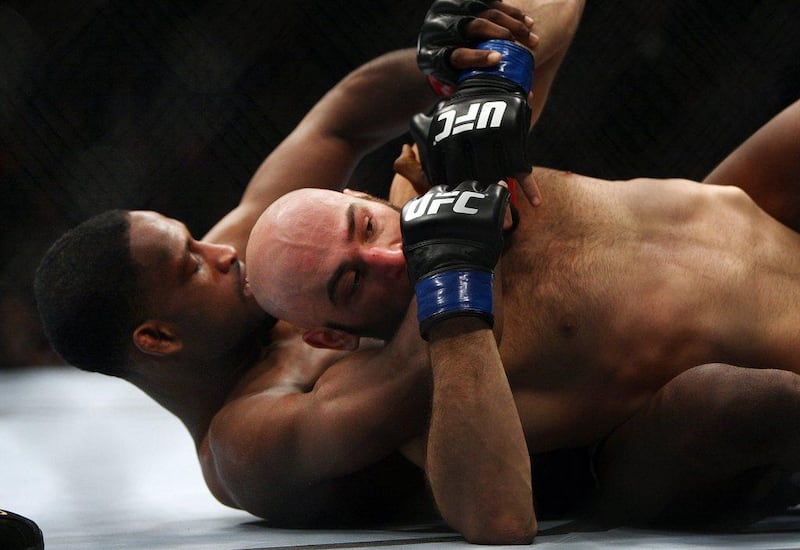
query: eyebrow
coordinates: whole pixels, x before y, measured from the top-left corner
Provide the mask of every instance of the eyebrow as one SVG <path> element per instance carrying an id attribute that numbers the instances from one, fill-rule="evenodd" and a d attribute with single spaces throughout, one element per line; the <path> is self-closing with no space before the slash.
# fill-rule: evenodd
<path id="1" fill-rule="evenodd" d="M 336 270 L 329 280 L 327 286 L 327 291 L 328 297 L 331 303 L 338 305 L 336 298 L 336 289 L 340 279 L 349 266 L 346 264 L 341 264 Z M 351 202 L 346 210 L 347 224 L 347 242 L 352 242 L 355 235 L 355 205 Z"/>

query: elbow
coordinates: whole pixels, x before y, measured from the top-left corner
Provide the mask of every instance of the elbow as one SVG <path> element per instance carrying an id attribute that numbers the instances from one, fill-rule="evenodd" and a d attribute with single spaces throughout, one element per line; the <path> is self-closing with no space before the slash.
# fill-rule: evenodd
<path id="1" fill-rule="evenodd" d="M 532 543 L 537 533 L 538 527 L 535 516 L 532 511 L 528 514 L 524 513 L 519 514 L 503 513 L 491 514 L 491 517 L 486 517 L 464 522 L 459 531 L 467 542 L 474 544 L 489 545 L 526 545 Z"/>

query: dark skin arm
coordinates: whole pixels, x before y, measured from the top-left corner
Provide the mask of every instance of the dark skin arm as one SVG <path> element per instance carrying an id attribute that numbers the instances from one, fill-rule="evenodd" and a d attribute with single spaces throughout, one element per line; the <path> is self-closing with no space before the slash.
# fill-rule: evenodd
<path id="1" fill-rule="evenodd" d="M 265 160 L 249 182 L 239 205 L 210 230 L 204 239 L 231 244 L 243 254 L 250 231 L 263 210 L 279 197 L 293 190 L 305 187 L 342 189 L 360 160 L 371 151 L 408 131 L 408 121 L 413 114 L 429 109 L 438 98 L 433 94 L 426 78 L 417 69 L 415 49 L 407 49 L 386 54 L 360 67 L 347 76 L 319 101 L 292 132 Z M 538 40 L 524 22 L 524 14 L 510 4 L 503 4 L 502 11 L 490 10 L 491 21 L 478 17 L 465 28 L 466 36 L 488 38 L 501 37 L 515 39 L 531 46 Z M 459 48 L 453 52 L 452 63 L 456 68 L 491 66 L 497 62 L 487 51 Z"/>
<path id="2" fill-rule="evenodd" d="M 407 441 L 423 431 L 429 414 L 430 375 L 424 350 L 414 327 L 408 322 L 409 328 L 400 332 L 386 347 L 396 361 L 386 361 L 378 349 L 361 351 L 347 355 L 330 366 L 310 388 L 290 384 L 244 395 L 229 403 L 214 419 L 208 437 L 219 476 L 236 506 L 262 517 L 289 524 L 307 522 L 311 526 L 319 518 L 347 517 L 351 512 L 347 505 L 360 505 L 342 499 L 342 495 L 352 494 L 354 475 L 391 454 Z"/>
<path id="3" fill-rule="evenodd" d="M 795 230 L 800 230 L 800 100 L 785 109 L 762 127 L 729 155 L 704 179 L 705 183 L 737 186 L 745 190 L 757 204 L 778 220 Z"/>
<path id="4" fill-rule="evenodd" d="M 285 193 L 302 187 L 343 188 L 360 159 L 381 144 L 406 132 L 408 116 L 431 105 L 436 99 L 416 67 L 414 51 L 409 49 L 390 53 L 366 64 L 347 76 L 320 100 L 318 104 L 305 116 L 297 127 L 263 162 L 250 181 L 239 205 L 210 230 L 204 239 L 231 244 L 243 254 L 252 227 L 265 208 Z"/>

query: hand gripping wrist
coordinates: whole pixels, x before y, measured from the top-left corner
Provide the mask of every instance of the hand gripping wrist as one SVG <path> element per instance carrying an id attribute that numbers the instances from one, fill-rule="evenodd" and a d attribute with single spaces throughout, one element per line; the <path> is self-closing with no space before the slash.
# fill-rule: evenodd
<path id="1" fill-rule="evenodd" d="M 450 65 L 450 56 L 456 48 L 468 46 L 474 42 L 465 37 L 463 33 L 465 25 L 473 20 L 477 14 L 490 8 L 487 3 L 479 0 L 435 0 L 427 13 L 418 36 L 417 47 L 417 62 L 420 69 L 424 74 L 434 76 L 437 81 L 446 84 L 454 84 L 460 73 Z"/>
<path id="2" fill-rule="evenodd" d="M 498 260 L 502 249 L 502 225 L 509 194 L 504 187 L 494 184 L 482 190 L 477 181 L 467 181 L 451 190 L 443 186 L 434 187 L 428 193 L 411 201 L 404 207 L 401 220 L 404 249 L 410 278 L 415 285 L 421 334 L 426 338 L 431 326 L 439 321 L 456 316 L 475 316 L 484 320 L 489 326 L 493 326 L 492 271 Z"/>

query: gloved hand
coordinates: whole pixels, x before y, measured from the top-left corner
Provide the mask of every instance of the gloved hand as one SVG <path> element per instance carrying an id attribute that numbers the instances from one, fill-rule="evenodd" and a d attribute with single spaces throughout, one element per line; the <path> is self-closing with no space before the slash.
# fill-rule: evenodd
<path id="1" fill-rule="evenodd" d="M 494 315 L 492 294 L 493 271 L 502 251 L 502 226 L 509 198 L 508 189 L 495 183 L 483 189 L 477 181 L 465 181 L 451 190 L 442 185 L 434 187 L 424 195 L 409 202 L 404 206 L 401 217 L 403 247 L 410 278 L 415 285 L 420 332 L 425 339 L 431 327 L 439 321 L 457 316 L 477 316 L 493 327 Z"/>
<path id="2" fill-rule="evenodd" d="M 419 114 L 413 117 L 410 126 L 411 133 L 419 149 L 421 163 L 431 185 L 453 185 L 464 180 L 475 179 L 486 185 L 532 171 L 527 153 L 531 114 L 527 99 L 533 83 L 534 61 L 530 51 L 517 43 L 506 40 L 488 40 L 474 45 L 476 49 L 501 53 L 502 61 L 491 67 L 476 67 L 459 74 L 457 91 L 449 98 L 440 102 L 431 115 Z"/>
<path id="3" fill-rule="evenodd" d="M 445 185 L 470 179 L 478 180 L 485 185 L 523 173 L 529 173 L 532 167 L 527 152 L 531 112 L 524 94 L 515 90 L 515 86 L 496 79 L 490 88 L 472 79 L 464 82 L 456 93 L 449 99 L 441 102 L 431 115 L 421 113 L 414 116 L 410 124 L 411 133 L 419 149 L 421 163 L 431 185 Z"/>
<path id="4" fill-rule="evenodd" d="M 454 85 L 460 72 L 450 65 L 450 56 L 455 49 L 471 43 L 464 33 L 465 27 L 476 15 L 490 8 L 487 3 L 477 0 L 435 0 L 427 13 L 418 36 L 417 51 L 417 62 L 420 69 L 424 74 L 432 76 L 441 83 Z"/>

